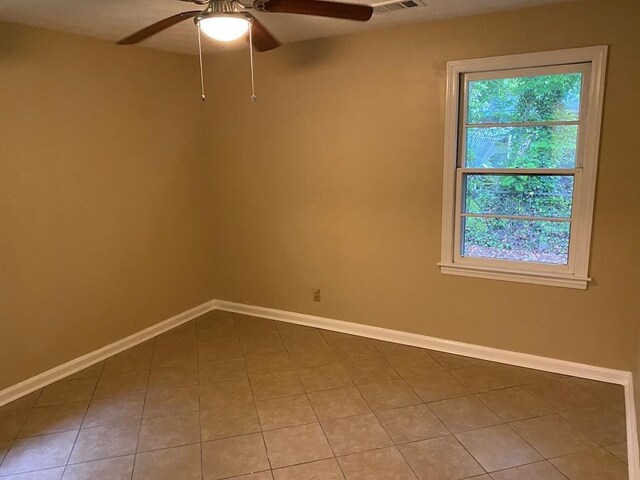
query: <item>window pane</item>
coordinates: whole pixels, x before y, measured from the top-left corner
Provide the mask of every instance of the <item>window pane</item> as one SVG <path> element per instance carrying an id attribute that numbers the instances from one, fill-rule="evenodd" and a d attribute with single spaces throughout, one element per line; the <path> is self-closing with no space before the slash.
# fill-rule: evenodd
<path id="1" fill-rule="evenodd" d="M 578 131 L 578 125 L 556 125 L 554 126 L 520 127 L 507 127 L 467 128 L 465 166 L 469 168 L 574 168 L 576 163 L 576 150 Z"/>
<path id="2" fill-rule="evenodd" d="M 462 255 L 496 259 L 566 265 L 568 260 L 570 223 L 565 222 L 517 220 L 472 217 L 463 219 L 463 232 Z"/>
<path id="3" fill-rule="evenodd" d="M 472 81 L 468 82 L 468 123 L 474 124 L 481 123 L 501 123 L 578 120 L 582 73 L 568 73 L 562 74 L 532 76 Z"/>
<path id="4" fill-rule="evenodd" d="M 515 215 L 541 217 L 556 217 L 571 218 L 574 176 L 546 176 L 484 175 L 468 174 L 466 178 L 465 205 L 465 213 L 491 214 L 498 215 Z"/>

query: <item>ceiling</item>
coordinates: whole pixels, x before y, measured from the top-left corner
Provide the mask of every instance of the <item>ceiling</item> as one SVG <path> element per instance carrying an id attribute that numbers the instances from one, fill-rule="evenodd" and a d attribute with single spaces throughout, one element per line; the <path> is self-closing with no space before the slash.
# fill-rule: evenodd
<path id="1" fill-rule="evenodd" d="M 201 9 L 198 5 L 174 0 L 0 0 L 0 21 L 7 21 L 64 31 L 111 41 L 116 41 L 148 25 L 168 16 L 184 11 Z M 281 42 L 285 43 L 344 34 L 368 29 L 421 21 L 430 21 L 560 2 L 567 0 L 424 0 L 428 5 L 380 14 L 376 13 L 370 21 L 365 23 L 288 14 L 255 14 Z M 143 42 L 141 46 L 176 52 L 193 54 L 197 52 L 196 29 L 191 21 L 186 21 Z M 208 53 L 219 47 L 211 42 L 205 42 Z M 381 4 L 379 0 L 375 3 L 362 0 L 348 0 L 354 3 Z"/>

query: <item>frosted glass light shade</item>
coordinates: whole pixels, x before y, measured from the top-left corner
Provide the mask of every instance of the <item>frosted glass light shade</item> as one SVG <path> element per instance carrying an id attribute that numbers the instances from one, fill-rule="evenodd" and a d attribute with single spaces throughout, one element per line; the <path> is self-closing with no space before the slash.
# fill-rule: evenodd
<path id="1" fill-rule="evenodd" d="M 222 15 L 218 16 L 212 16 L 203 18 L 198 22 L 203 33 L 215 40 L 227 42 L 235 40 L 246 34 L 249 28 L 249 22 L 247 19 L 235 16 L 227 16 Z"/>

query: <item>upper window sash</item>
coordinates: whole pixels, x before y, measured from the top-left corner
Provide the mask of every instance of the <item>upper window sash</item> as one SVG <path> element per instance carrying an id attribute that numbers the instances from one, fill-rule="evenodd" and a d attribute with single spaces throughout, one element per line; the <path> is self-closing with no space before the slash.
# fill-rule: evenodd
<path id="1" fill-rule="evenodd" d="M 495 128 L 507 129 L 512 128 L 554 126 L 560 129 L 568 129 L 575 128 L 576 142 L 573 165 L 563 164 L 562 168 L 582 168 L 583 163 L 582 156 L 584 150 L 582 142 L 585 136 L 585 129 L 589 106 L 589 96 L 591 63 L 575 63 L 562 65 L 534 67 L 530 68 L 502 69 L 497 71 L 466 73 L 461 75 L 459 98 L 460 106 L 459 110 L 456 165 L 460 168 L 481 168 L 476 165 L 470 167 L 466 164 L 467 144 L 470 129 Z M 578 112 L 574 119 L 562 120 L 503 122 L 481 122 L 477 123 L 469 122 L 469 86 L 470 82 L 485 80 L 501 80 L 511 78 L 566 74 L 581 73 L 581 89 L 578 99 Z M 497 167 L 485 167 L 492 170 Z"/>

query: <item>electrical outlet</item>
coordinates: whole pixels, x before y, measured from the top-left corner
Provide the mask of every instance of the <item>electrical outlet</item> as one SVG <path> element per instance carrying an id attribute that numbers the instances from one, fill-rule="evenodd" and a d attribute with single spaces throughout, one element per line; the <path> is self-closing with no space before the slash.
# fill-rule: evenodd
<path id="1" fill-rule="evenodd" d="M 321 290 L 319 289 L 313 289 L 312 292 L 313 297 L 313 301 L 317 302 L 321 302 Z"/>

